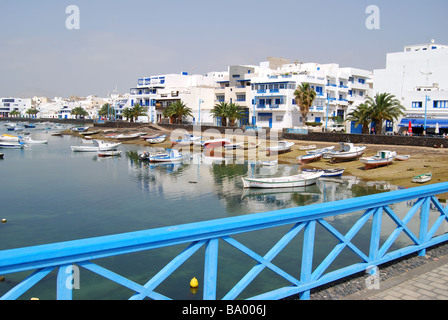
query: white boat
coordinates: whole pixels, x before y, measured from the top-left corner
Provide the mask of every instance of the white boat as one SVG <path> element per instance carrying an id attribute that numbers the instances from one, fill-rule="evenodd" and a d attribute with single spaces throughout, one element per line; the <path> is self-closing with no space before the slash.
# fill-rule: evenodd
<path id="1" fill-rule="evenodd" d="M 263 178 L 242 178 L 243 182 L 244 188 L 284 188 L 299 187 L 311 185 L 316 183 L 318 179 L 322 176 L 323 172 L 311 173 L 301 173 L 296 175 L 283 177 Z"/>
<path id="2" fill-rule="evenodd" d="M 320 153 L 324 153 L 332 151 L 334 148 L 334 146 L 329 146 L 331 147 L 327 147 L 314 150 L 307 150 L 306 152 L 307 154 Z"/>
<path id="3" fill-rule="evenodd" d="M 80 134 L 84 136 L 88 135 L 92 135 L 96 134 L 101 133 L 101 130 L 96 130 L 92 131 L 88 131 L 82 132 Z"/>
<path id="4" fill-rule="evenodd" d="M 432 178 L 432 173 L 426 173 L 424 174 L 423 174 L 413 177 L 412 182 L 415 183 L 424 183 L 430 181 Z"/>
<path id="5" fill-rule="evenodd" d="M 72 146 L 71 148 L 73 152 L 91 152 L 108 151 L 115 150 L 118 146 L 122 144 L 123 143 L 110 143 L 98 140 L 93 140 L 96 142 L 97 146 Z"/>
<path id="6" fill-rule="evenodd" d="M 290 151 L 291 147 L 295 144 L 294 142 L 284 141 L 279 141 L 278 140 L 277 145 L 271 146 L 266 148 L 266 151 L 270 154 L 275 154 L 282 153 Z"/>
<path id="7" fill-rule="evenodd" d="M 70 128 L 71 131 L 74 132 L 84 132 L 88 130 L 90 128 L 88 127 L 83 127 L 78 126 Z"/>
<path id="8" fill-rule="evenodd" d="M 141 133 L 134 133 L 130 134 L 119 134 L 111 136 L 108 138 L 123 140 L 129 139 L 133 139 L 137 138 L 141 136 Z"/>
<path id="9" fill-rule="evenodd" d="M 25 143 L 26 144 L 47 144 L 48 142 L 48 140 L 34 140 L 29 137 L 22 139 L 21 141 Z"/>
<path id="10" fill-rule="evenodd" d="M 162 135 L 160 136 L 146 139 L 146 141 L 152 144 L 155 144 L 164 142 L 166 139 L 166 135 Z"/>
<path id="11" fill-rule="evenodd" d="M 324 153 L 324 156 L 333 160 L 352 160 L 359 157 L 360 156 L 365 152 L 366 146 L 354 146 L 353 143 L 346 143 L 342 142 L 341 144 L 340 142 L 341 147 L 339 151 L 331 151 Z"/>
<path id="12" fill-rule="evenodd" d="M 16 142 L 12 141 L 0 141 L 0 148 L 13 149 L 22 149 L 26 146 L 25 145 L 24 143 L 20 141 Z"/>
<path id="13" fill-rule="evenodd" d="M 23 139 L 23 138 L 19 136 L 15 136 L 6 134 L 4 134 L 0 136 L 0 141 L 18 142 L 22 139 Z"/>
<path id="14" fill-rule="evenodd" d="M 98 153 L 98 157 L 108 157 L 121 156 L 122 152 L 123 151 L 116 150 L 112 150 L 110 151 L 99 151 Z"/>
<path id="15" fill-rule="evenodd" d="M 411 155 L 397 155 L 395 159 L 395 160 L 400 161 L 405 161 L 409 160 L 410 156 Z"/>
<path id="16" fill-rule="evenodd" d="M 195 136 L 192 134 L 187 134 L 189 133 L 185 134 L 183 138 L 178 140 L 171 140 L 172 145 L 184 146 L 188 146 L 198 141 L 200 141 L 201 137 L 199 136 Z"/>
<path id="17" fill-rule="evenodd" d="M 303 172 L 323 172 L 322 177 L 335 177 L 342 176 L 345 170 L 344 168 L 335 168 L 333 169 L 302 169 Z"/>
<path id="18" fill-rule="evenodd" d="M 396 151 L 381 150 L 379 151 L 378 151 L 376 155 L 369 157 L 361 157 L 359 160 L 365 165 L 365 169 L 370 169 L 391 164 L 394 160 L 396 156 Z"/>
<path id="19" fill-rule="evenodd" d="M 312 162 L 317 161 L 321 159 L 323 155 L 323 152 L 319 153 L 312 153 L 302 156 L 298 156 L 297 159 L 300 165 L 301 164 L 306 164 Z"/>
<path id="20" fill-rule="evenodd" d="M 309 150 L 316 149 L 316 145 L 308 145 L 310 146 L 305 146 L 299 147 L 299 150 L 305 151 L 303 150 Z"/>
<path id="21" fill-rule="evenodd" d="M 151 162 L 174 162 L 181 161 L 182 159 L 182 153 L 181 153 L 176 149 L 168 149 L 164 152 L 161 152 L 156 154 L 152 154 L 146 151 L 139 155 L 140 159 L 143 160 L 148 160 Z"/>

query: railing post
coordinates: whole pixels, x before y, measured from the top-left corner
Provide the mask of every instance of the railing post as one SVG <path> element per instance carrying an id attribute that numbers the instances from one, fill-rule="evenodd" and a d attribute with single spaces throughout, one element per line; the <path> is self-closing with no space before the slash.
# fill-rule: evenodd
<path id="1" fill-rule="evenodd" d="M 429 217 L 430 205 L 430 197 L 429 197 L 424 200 L 424 201 L 421 207 L 420 220 L 419 239 L 423 244 L 425 241 L 427 232 L 428 232 Z M 421 249 L 423 250 L 418 251 L 418 256 L 425 256 L 426 254 L 426 249 Z"/>
<path id="2" fill-rule="evenodd" d="M 379 246 L 381 234 L 382 217 L 383 213 L 383 207 L 378 207 L 380 208 L 376 208 L 372 218 L 372 226 L 370 243 L 369 256 L 370 260 L 373 261 L 377 259 L 378 257 Z"/>
<path id="3" fill-rule="evenodd" d="M 207 243 L 205 251 L 205 260 L 204 281 L 204 300 L 216 300 L 217 273 L 218 259 L 218 244 L 219 238 L 214 238 L 216 239 L 212 239 Z"/>
<path id="4" fill-rule="evenodd" d="M 314 244 L 316 224 L 316 219 L 308 222 L 305 228 L 304 233 L 303 247 L 301 269 L 301 282 L 306 283 L 311 281 L 312 267 L 313 258 L 314 250 Z M 310 300 L 310 289 L 299 294 L 299 298 L 302 300 Z"/>
<path id="5" fill-rule="evenodd" d="M 73 298 L 72 290 L 73 288 L 73 266 L 74 265 L 71 264 L 67 265 L 63 265 L 59 267 L 57 274 L 57 300 L 72 300 Z"/>

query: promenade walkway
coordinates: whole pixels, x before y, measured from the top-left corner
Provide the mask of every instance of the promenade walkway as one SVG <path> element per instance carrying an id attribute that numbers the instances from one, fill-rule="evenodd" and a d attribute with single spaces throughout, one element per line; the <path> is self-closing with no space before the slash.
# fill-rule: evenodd
<path id="1" fill-rule="evenodd" d="M 436 261 L 431 261 L 405 273 L 380 283 L 379 289 L 367 289 L 343 298 L 342 300 L 448 300 L 448 256 L 445 256 Z"/>

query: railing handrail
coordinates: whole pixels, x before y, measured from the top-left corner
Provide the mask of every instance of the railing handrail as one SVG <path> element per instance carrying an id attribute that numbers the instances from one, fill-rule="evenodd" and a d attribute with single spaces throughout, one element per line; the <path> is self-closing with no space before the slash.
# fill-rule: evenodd
<path id="1" fill-rule="evenodd" d="M 448 192 L 448 182 L 436 184 L 343 200 L 306 206 L 252 214 L 247 215 L 159 228 L 141 231 L 78 240 L 0 251 L 0 274 L 5 274 L 34 269 L 74 263 L 128 253 L 214 238 L 295 223 L 310 221 L 352 212 L 379 207 L 379 203 L 383 206 L 412 199 L 425 197 Z"/>

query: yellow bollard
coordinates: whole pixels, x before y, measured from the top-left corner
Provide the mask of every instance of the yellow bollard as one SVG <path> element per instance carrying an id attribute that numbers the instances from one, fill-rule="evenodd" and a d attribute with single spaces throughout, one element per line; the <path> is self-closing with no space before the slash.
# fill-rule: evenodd
<path id="1" fill-rule="evenodd" d="M 190 282 L 190 287 L 193 288 L 197 288 L 199 284 L 198 285 L 198 280 L 194 277 Z"/>

